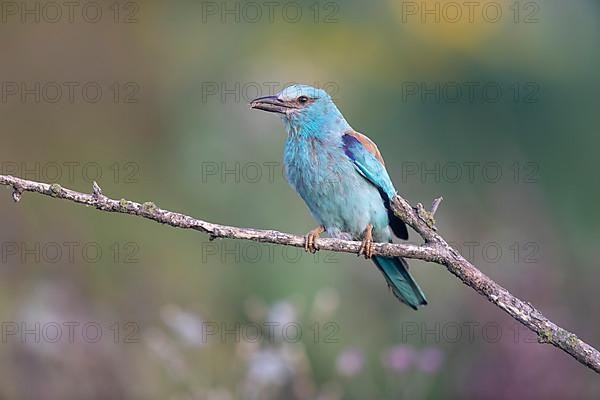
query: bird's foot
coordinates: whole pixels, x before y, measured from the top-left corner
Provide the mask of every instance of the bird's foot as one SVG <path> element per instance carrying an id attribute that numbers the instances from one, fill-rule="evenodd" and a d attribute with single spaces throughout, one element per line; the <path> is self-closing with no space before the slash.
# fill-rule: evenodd
<path id="1" fill-rule="evenodd" d="M 318 248 L 316 244 L 316 238 L 317 240 L 324 231 L 325 233 L 325 229 L 322 225 L 310 231 L 305 237 L 305 241 L 304 245 L 305 251 L 310 252 L 315 254 L 318 249 Z"/>
<path id="2" fill-rule="evenodd" d="M 369 223 L 363 233 L 363 239 L 360 247 L 358 252 L 358 256 L 363 255 L 366 259 L 370 259 L 373 255 L 373 239 L 372 235 L 373 225 Z"/>

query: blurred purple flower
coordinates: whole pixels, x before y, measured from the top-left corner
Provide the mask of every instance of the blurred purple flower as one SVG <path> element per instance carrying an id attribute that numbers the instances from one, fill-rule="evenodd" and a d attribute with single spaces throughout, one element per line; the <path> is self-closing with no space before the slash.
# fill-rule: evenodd
<path id="1" fill-rule="evenodd" d="M 416 360 L 416 351 L 412 347 L 405 345 L 397 345 L 388 350 L 388 352 L 383 355 L 382 359 L 384 366 L 397 372 L 403 372 L 410 368 Z"/>
<path id="2" fill-rule="evenodd" d="M 336 366 L 337 372 L 341 375 L 351 377 L 356 375 L 360 373 L 364 366 L 365 362 L 365 358 L 363 352 L 359 349 L 351 348 L 344 351 L 338 355 L 336 362 Z"/>
<path id="3" fill-rule="evenodd" d="M 444 354 L 439 348 L 430 347 L 421 351 L 417 360 L 417 366 L 420 371 L 427 373 L 434 373 L 438 371 L 441 366 L 444 358 Z"/>

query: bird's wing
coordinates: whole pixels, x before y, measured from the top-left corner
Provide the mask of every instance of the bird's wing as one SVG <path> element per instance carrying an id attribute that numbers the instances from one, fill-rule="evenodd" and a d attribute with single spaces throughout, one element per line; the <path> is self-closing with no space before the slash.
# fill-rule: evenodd
<path id="1" fill-rule="evenodd" d="M 348 131 L 342 137 L 345 154 L 351 159 L 358 171 L 374 185 L 378 188 L 385 200 L 389 201 L 393 197 L 396 192 L 385 168 L 382 156 L 377 147 L 368 137 L 360 133 L 353 131 Z"/>
<path id="2" fill-rule="evenodd" d="M 382 165 L 386 165 L 385 164 L 384 160 L 376 144 L 369 138 L 365 135 L 355 131 L 351 131 L 346 134 L 350 135 L 359 141 L 367 151 L 373 155 Z"/>
<path id="3" fill-rule="evenodd" d="M 353 131 L 348 131 L 342 136 L 344 152 L 354 164 L 359 173 L 363 176 L 378 189 L 388 211 L 391 228 L 398 237 L 404 239 L 408 239 L 408 233 L 405 225 L 393 212 L 390 206 L 390 202 L 396 193 L 394 186 L 386 170 L 382 156 L 375 143 L 366 136 L 360 133 Z"/>

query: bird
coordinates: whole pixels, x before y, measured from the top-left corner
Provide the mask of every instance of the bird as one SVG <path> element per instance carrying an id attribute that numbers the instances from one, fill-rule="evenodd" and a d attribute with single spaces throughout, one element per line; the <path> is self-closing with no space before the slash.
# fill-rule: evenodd
<path id="1" fill-rule="evenodd" d="M 409 272 L 408 262 L 401 257 L 373 256 L 373 243 L 391 243 L 394 235 L 403 240 L 408 240 L 408 230 L 403 221 L 392 212 L 390 204 L 397 192 L 390 178 L 380 151 L 373 141 L 350 126 L 330 96 L 325 90 L 306 85 L 296 84 L 285 88 L 275 95 L 260 97 L 250 101 L 250 108 L 277 114 L 281 117 L 287 135 L 284 151 L 284 168 L 287 181 L 303 200 L 319 225 L 305 236 L 305 251 L 314 252 L 318 250 L 316 239 L 324 233 L 333 238 L 362 241 L 357 255 L 372 259 L 383 275 L 393 295 L 399 300 L 414 309 L 427 304 L 425 295 Z"/>

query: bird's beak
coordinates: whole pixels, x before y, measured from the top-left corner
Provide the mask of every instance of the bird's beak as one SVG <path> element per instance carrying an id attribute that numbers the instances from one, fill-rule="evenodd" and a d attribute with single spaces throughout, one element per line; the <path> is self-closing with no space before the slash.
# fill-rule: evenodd
<path id="1" fill-rule="evenodd" d="M 254 99 L 250 104 L 251 109 L 257 109 L 275 113 L 286 114 L 286 111 L 294 107 L 287 103 L 278 99 L 277 96 L 266 96 Z"/>

